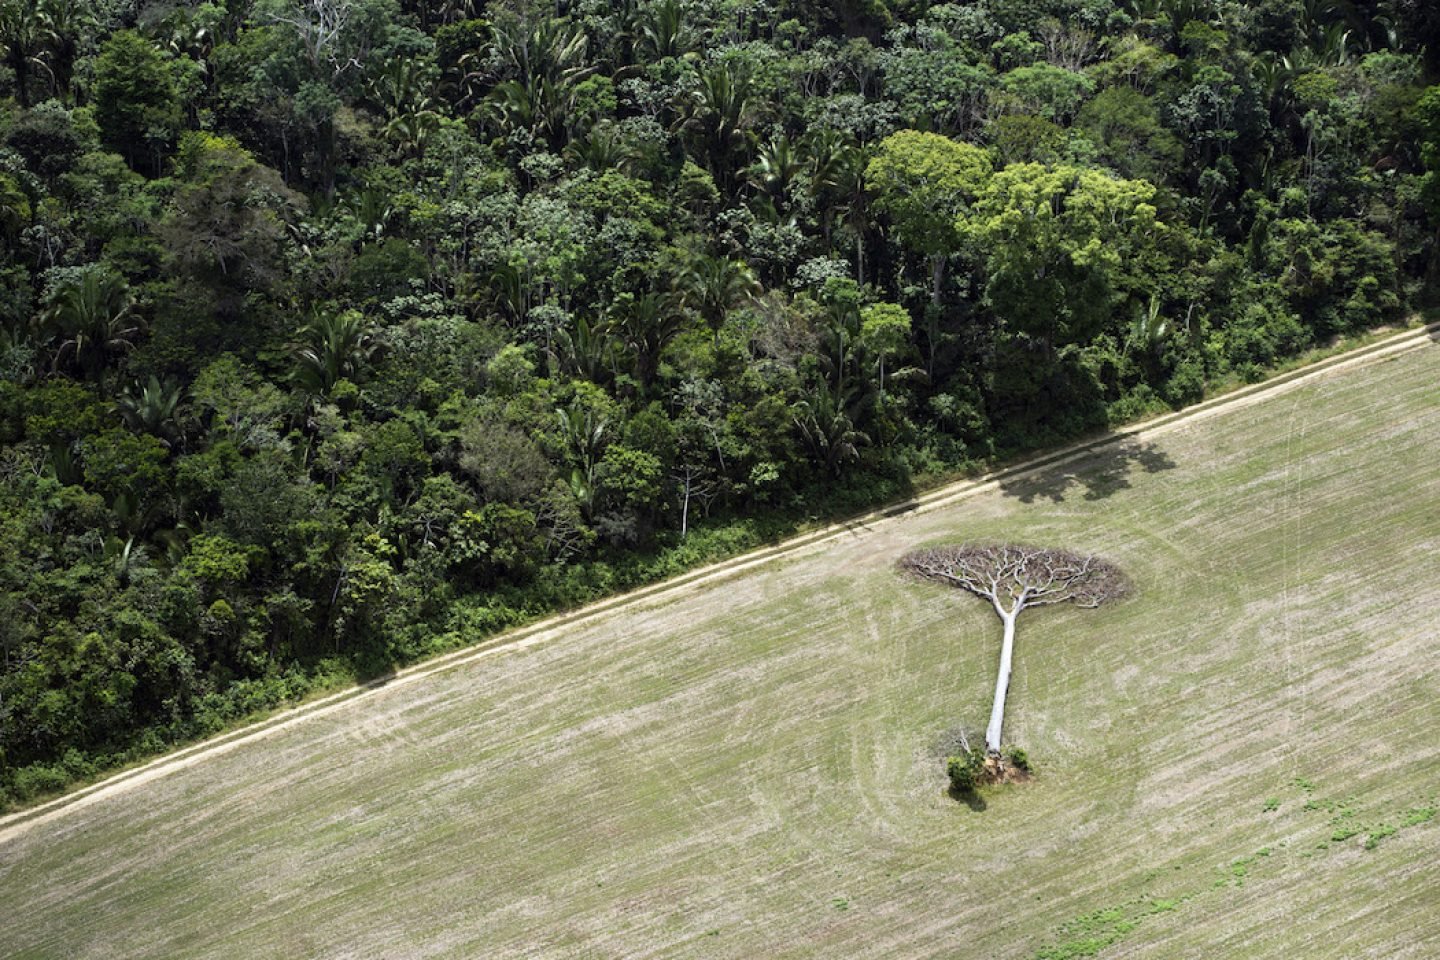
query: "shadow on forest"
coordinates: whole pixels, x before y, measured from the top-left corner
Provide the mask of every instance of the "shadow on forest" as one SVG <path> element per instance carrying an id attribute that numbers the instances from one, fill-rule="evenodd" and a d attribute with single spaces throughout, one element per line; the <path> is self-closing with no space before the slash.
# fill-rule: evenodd
<path id="1" fill-rule="evenodd" d="M 380 689 L 388 685 L 398 677 L 399 673 L 396 665 L 392 662 L 387 661 L 378 663 L 363 663 L 356 666 L 356 682 L 358 687 L 367 691 Z"/>
<path id="2" fill-rule="evenodd" d="M 1135 466 L 1149 474 L 1173 469 L 1176 465 L 1167 453 L 1152 443 L 1131 438 L 1100 442 L 1095 448 L 1075 459 L 1023 471 L 1020 475 L 999 481 L 1002 493 L 1029 504 L 1039 498 L 1057 502 L 1063 501 L 1072 487 L 1082 487 L 1087 500 L 1103 499 L 1131 486 L 1130 475 Z"/>

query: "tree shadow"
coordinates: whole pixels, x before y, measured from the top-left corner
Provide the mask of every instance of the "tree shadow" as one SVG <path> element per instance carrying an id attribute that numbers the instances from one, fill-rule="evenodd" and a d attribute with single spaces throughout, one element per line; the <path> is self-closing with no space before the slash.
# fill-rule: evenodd
<path id="1" fill-rule="evenodd" d="M 378 689 L 386 686 L 398 677 L 398 669 L 396 664 L 388 658 L 367 657 L 354 664 L 357 685 L 366 690 Z"/>
<path id="2" fill-rule="evenodd" d="M 999 486 L 1002 493 L 1030 504 L 1039 498 L 1061 503 L 1073 488 L 1083 488 L 1085 500 L 1102 500 L 1131 486 L 1131 474 L 1135 467 L 1151 474 L 1173 469 L 1177 465 L 1170 456 L 1155 444 L 1130 437 L 1099 441 L 1093 448 L 1074 459 L 1062 456 L 1059 463 L 1023 470 L 1013 477 L 1000 480 Z"/>
<path id="3" fill-rule="evenodd" d="M 978 790 L 961 791 L 949 786 L 946 791 L 949 798 L 957 803 L 962 803 L 972 811 L 978 813 L 987 810 L 987 803 Z"/>

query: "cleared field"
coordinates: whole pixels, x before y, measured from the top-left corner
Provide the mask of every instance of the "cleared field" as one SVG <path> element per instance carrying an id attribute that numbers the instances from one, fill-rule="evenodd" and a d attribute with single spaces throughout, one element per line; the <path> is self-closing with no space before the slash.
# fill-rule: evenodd
<path id="1" fill-rule="evenodd" d="M 0 957 L 658 957 L 1440 957 L 1440 390 L 1440 349 L 1430 346 L 1116 448 L 947 508 L 852 532 L 846 539 L 717 585 L 575 627 L 562 641 L 511 650 L 363 700 L 24 831 L 0 845 Z M 912 546 L 967 538 L 1005 538 L 1102 552 L 1128 569 L 1140 592 L 1130 602 L 1096 611 L 1042 609 L 1021 615 L 1007 731 L 1040 765 L 1036 782 L 988 792 L 982 810 L 947 797 L 935 744 L 953 724 L 983 725 L 998 652 L 999 623 L 980 600 L 897 577 L 893 560 Z"/>

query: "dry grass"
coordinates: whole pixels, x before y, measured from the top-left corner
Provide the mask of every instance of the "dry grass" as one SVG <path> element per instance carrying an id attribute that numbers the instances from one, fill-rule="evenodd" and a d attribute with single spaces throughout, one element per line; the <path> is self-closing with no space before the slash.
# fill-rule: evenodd
<path id="1" fill-rule="evenodd" d="M 577 627 L 560 642 L 513 650 L 370 697 L 20 833 L 0 847 L 0 957 L 338 957 L 898 957 L 1430 957 L 1440 954 L 1436 803 L 1440 769 L 1440 635 L 1434 611 L 1440 596 L 1440 350 L 1429 348 L 1315 383 L 941 510 L 877 526 L 723 584 Z M 971 538 L 1018 540 L 1099 552 L 1125 567 L 1139 594 L 1115 608 L 1035 610 L 1021 616 L 1007 730 L 1038 765 L 1033 783 L 989 790 L 982 810 L 950 800 L 932 745 L 957 722 L 984 723 L 1000 625 L 982 601 L 896 576 L 893 559 L 914 546 Z"/>

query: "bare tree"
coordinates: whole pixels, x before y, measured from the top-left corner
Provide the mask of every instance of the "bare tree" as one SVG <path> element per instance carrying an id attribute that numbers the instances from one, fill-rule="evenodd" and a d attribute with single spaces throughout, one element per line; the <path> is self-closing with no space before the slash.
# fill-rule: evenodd
<path id="1" fill-rule="evenodd" d="M 1004 624 L 1004 636 L 992 710 L 985 736 L 986 751 L 993 757 L 1000 753 L 1004 707 L 1011 673 L 1016 619 L 1023 609 L 1069 602 L 1089 609 L 1128 594 L 1129 584 L 1119 568 L 1102 558 L 1067 551 L 1012 544 L 960 544 L 911 552 L 900 560 L 902 570 L 923 579 L 957 587 L 989 600 Z"/>
<path id="2" fill-rule="evenodd" d="M 356 5 L 350 0 L 294 0 L 290 3 L 276 3 L 267 8 L 263 16 L 271 23 L 284 25 L 293 29 L 300 42 L 306 60 L 317 79 L 336 79 L 352 68 L 363 68 L 364 55 L 369 49 L 346 50 L 344 42 Z"/>
<path id="3" fill-rule="evenodd" d="M 1081 29 L 1068 26 L 1053 18 L 1043 22 L 1038 29 L 1039 36 L 1045 47 L 1045 58 L 1050 64 L 1072 71 L 1078 71 L 1095 59 L 1099 46 L 1093 34 Z"/>

